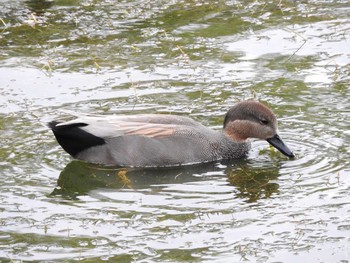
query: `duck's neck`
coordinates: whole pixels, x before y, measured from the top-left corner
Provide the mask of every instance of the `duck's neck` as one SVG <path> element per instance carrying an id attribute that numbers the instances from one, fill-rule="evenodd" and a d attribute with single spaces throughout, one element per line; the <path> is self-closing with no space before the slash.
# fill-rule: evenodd
<path id="1" fill-rule="evenodd" d="M 223 135 L 223 140 L 221 146 L 221 152 L 220 150 L 223 159 L 232 159 L 241 158 L 245 156 L 248 152 L 251 146 L 250 142 L 248 140 L 244 140 L 240 138 L 233 137 L 229 135 L 224 131 L 223 130 L 222 137 Z"/>
<path id="2" fill-rule="evenodd" d="M 237 143 L 245 143 L 247 142 L 247 138 L 242 136 L 240 136 L 240 134 L 232 132 L 231 130 L 226 130 L 224 129 L 223 131 L 224 135 L 228 137 L 231 140 Z"/>

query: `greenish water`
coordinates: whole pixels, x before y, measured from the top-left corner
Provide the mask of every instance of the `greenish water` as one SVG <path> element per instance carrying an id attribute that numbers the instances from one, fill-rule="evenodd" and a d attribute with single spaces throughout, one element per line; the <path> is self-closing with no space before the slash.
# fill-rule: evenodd
<path id="1" fill-rule="evenodd" d="M 0 243 L 0 262 L 69 262 L 73 261 L 98 262 L 350 262 L 350 147 L 350 47 L 350 4 L 346 1 L 139 1 L 76 0 L 36 1 L 2 0 L 0 11 Z M 103 114 L 166 113 L 187 115 L 211 127 L 220 128 L 227 109 L 237 101 L 250 98 L 259 99 L 271 107 L 278 116 L 280 134 L 297 156 L 296 160 L 289 160 L 276 152 L 271 152 L 266 142 L 256 140 L 248 157 L 240 161 L 199 165 L 173 169 L 144 169 L 114 170 L 73 161 L 57 144 L 45 123 L 62 115 L 60 109 Z"/>

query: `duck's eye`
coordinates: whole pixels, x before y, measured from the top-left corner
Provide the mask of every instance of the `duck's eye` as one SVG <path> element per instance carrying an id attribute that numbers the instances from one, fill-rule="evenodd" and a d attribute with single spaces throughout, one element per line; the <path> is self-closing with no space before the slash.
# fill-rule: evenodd
<path id="1" fill-rule="evenodd" d="M 260 124 L 265 125 L 269 124 L 268 123 L 268 120 L 264 119 L 260 119 Z"/>

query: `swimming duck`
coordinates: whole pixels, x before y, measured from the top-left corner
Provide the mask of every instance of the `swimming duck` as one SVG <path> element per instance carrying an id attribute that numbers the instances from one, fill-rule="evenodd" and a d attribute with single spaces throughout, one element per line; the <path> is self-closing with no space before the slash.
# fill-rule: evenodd
<path id="1" fill-rule="evenodd" d="M 155 167 L 174 166 L 215 161 L 219 160 L 241 158 L 245 156 L 251 147 L 248 138 L 256 138 L 266 140 L 282 153 L 291 158 L 295 156 L 277 134 L 277 121 L 275 116 L 269 108 L 257 101 L 247 100 L 235 104 L 227 113 L 224 119 L 223 129 L 218 131 L 210 129 L 188 117 L 174 115 L 152 114 L 128 115 L 118 116 L 92 115 L 80 116 L 73 120 L 65 122 L 52 121 L 48 124 L 62 148 L 74 158 L 93 163 L 115 166 L 134 167 Z"/>

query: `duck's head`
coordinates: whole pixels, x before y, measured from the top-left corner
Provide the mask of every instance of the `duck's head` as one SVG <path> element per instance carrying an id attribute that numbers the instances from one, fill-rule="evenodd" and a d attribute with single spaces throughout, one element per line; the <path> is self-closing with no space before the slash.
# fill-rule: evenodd
<path id="1" fill-rule="evenodd" d="M 239 102 L 228 111 L 224 120 L 224 133 L 233 140 L 239 142 L 243 142 L 250 138 L 256 138 L 266 140 L 283 154 L 291 158 L 295 156 L 293 153 L 281 139 L 277 132 L 277 120 L 273 112 L 267 107 L 259 102 L 251 100 Z"/>

